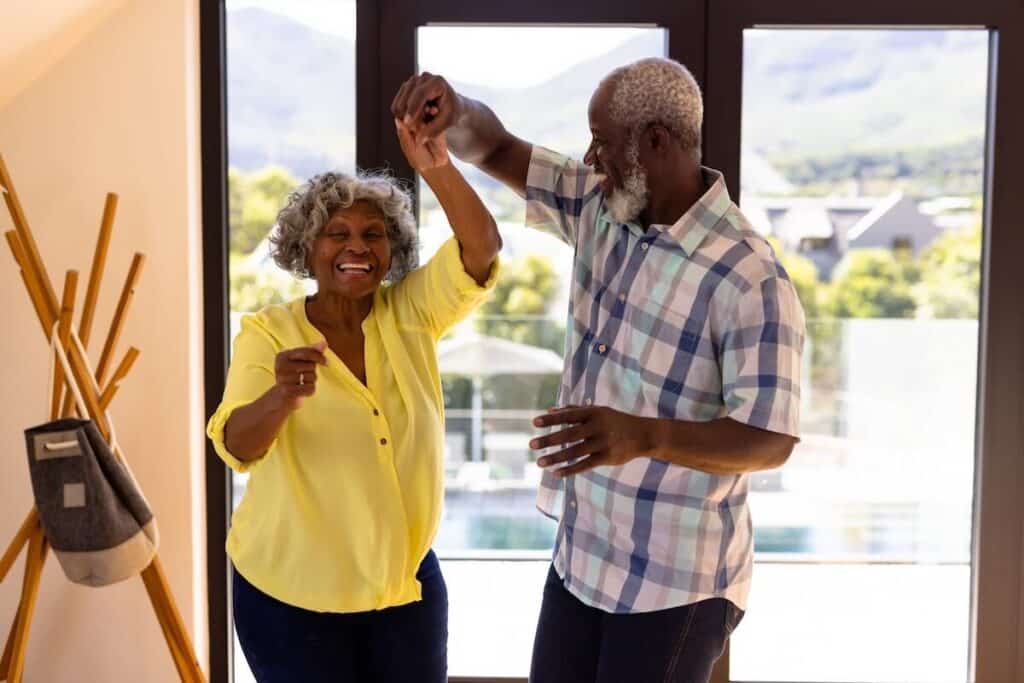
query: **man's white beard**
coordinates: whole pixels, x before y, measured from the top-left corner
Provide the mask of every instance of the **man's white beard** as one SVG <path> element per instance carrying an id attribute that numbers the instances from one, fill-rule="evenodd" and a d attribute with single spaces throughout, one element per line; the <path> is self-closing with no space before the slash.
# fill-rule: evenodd
<path id="1" fill-rule="evenodd" d="M 614 188 L 605 201 L 612 219 L 619 223 L 627 223 L 635 220 L 647 206 L 649 191 L 647 185 L 646 171 L 636 163 L 629 171 L 621 188 Z"/>

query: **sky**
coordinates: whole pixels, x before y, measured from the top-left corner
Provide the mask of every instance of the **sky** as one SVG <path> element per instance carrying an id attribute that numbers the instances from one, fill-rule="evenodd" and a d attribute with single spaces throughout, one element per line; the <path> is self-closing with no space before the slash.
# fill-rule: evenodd
<path id="1" fill-rule="evenodd" d="M 502 85 L 511 88 L 526 87 L 540 83 L 580 63 L 611 50 L 646 31 L 657 30 L 650 27 L 604 27 L 582 26 L 567 27 L 509 26 L 503 27 L 432 25 L 419 28 L 417 39 L 420 69 L 439 73 L 459 82 L 484 85 L 493 84 L 496 73 L 500 73 Z M 351 0 L 227 0 L 228 11 L 251 7 L 257 7 L 284 15 L 322 32 L 339 36 L 355 41 L 355 2 Z M 544 49 L 523 49 L 523 44 L 541 45 Z"/>

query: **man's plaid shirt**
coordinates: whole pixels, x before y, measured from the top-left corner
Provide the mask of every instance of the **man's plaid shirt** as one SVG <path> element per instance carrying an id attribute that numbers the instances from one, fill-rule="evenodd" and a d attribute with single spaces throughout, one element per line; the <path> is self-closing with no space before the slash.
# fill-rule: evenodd
<path id="1" fill-rule="evenodd" d="M 558 404 L 602 405 L 640 416 L 700 421 L 726 417 L 758 428 L 798 436 L 801 356 L 805 333 L 803 312 L 794 288 L 768 243 L 754 231 L 730 198 L 722 174 L 705 168 L 706 194 L 672 226 L 615 223 L 606 211 L 599 178 L 590 167 L 540 147 L 533 147 L 527 182 L 527 225 L 555 233 L 575 249 L 564 371 Z M 584 603 L 614 613 L 644 612 L 679 606 L 720 596 L 745 609 L 751 575 L 753 541 L 746 475 L 717 476 L 650 458 L 637 458 L 621 466 L 603 466 L 561 481 L 545 471 L 538 496 L 538 509 L 559 521 L 553 562 L 567 589 Z"/>

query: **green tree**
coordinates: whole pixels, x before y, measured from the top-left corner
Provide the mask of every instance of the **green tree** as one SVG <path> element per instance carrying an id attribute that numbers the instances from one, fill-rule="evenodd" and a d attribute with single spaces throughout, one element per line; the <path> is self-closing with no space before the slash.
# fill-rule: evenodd
<path id="1" fill-rule="evenodd" d="M 793 284 L 804 310 L 806 319 L 810 320 L 819 318 L 820 313 L 820 302 L 822 285 L 820 281 L 817 267 L 811 260 L 795 252 L 785 250 L 773 236 L 767 239 L 771 245 Z"/>
<path id="2" fill-rule="evenodd" d="M 297 179 L 286 169 L 282 167 L 271 165 L 254 172 L 249 179 L 249 183 L 251 190 L 283 205 L 288 196 L 298 185 Z"/>
<path id="3" fill-rule="evenodd" d="M 243 254 L 247 252 L 236 247 L 236 233 L 241 223 L 247 192 L 246 188 L 247 178 L 242 172 L 235 168 L 230 168 L 228 172 L 228 195 L 229 227 L 229 249 L 231 253 Z"/>
<path id="4" fill-rule="evenodd" d="M 494 291 L 489 299 L 481 308 L 476 324 L 478 330 L 482 333 L 526 344 L 548 348 L 558 353 L 562 353 L 564 341 L 564 329 L 546 317 L 552 300 L 558 286 L 557 276 L 551 262 L 541 255 L 529 254 L 521 258 L 504 264 Z"/>
<path id="5" fill-rule="evenodd" d="M 503 264 L 494 292 L 481 309 L 475 322 L 476 328 L 481 333 L 521 343 L 549 349 L 562 355 L 565 337 L 565 326 L 550 319 L 547 314 L 558 287 L 558 278 L 553 266 L 545 256 L 529 254 L 523 257 Z M 491 407 L 540 410 L 555 405 L 560 379 L 558 375 L 491 376 L 484 382 L 484 405 Z M 446 394 L 446 399 L 468 401 L 469 396 L 464 392 L 460 395 L 454 386 L 450 396 Z"/>
<path id="6" fill-rule="evenodd" d="M 836 267 L 824 309 L 833 316 L 843 318 L 909 318 L 914 316 L 917 306 L 912 287 L 920 280 L 920 267 L 909 254 L 882 249 L 856 249 L 847 253 Z"/>
<path id="7" fill-rule="evenodd" d="M 291 275 L 272 266 L 258 269 L 246 269 L 240 259 L 235 259 L 232 264 L 230 282 L 230 309 L 237 312 L 250 312 L 259 310 L 268 305 L 280 303 L 302 296 L 305 292 L 303 285 Z"/>
<path id="8" fill-rule="evenodd" d="M 938 239 L 923 252 L 919 259 L 923 277 L 913 291 L 919 306 L 919 313 L 922 317 L 977 319 L 980 291 L 980 264 L 982 241 L 981 225 L 980 220 L 972 229 L 958 231 L 950 231 Z"/>
<path id="9" fill-rule="evenodd" d="M 275 166 L 269 166 L 247 175 L 235 169 L 231 169 L 228 174 L 229 192 L 229 249 L 236 254 L 249 254 L 264 239 L 273 227 L 277 214 L 284 205 L 290 192 L 298 185 L 298 181 L 288 170 Z"/>

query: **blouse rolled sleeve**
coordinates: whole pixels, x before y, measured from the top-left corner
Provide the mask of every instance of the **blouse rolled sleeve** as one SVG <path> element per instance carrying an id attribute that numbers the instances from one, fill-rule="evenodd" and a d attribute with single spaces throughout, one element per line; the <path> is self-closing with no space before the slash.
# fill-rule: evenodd
<path id="1" fill-rule="evenodd" d="M 464 319 L 484 301 L 496 284 L 499 270 L 499 259 L 496 257 L 486 282 L 481 286 L 466 271 L 461 256 L 461 249 L 458 241 L 452 236 L 439 249 L 426 265 L 410 274 L 399 286 L 403 287 L 406 300 L 417 310 L 435 338 L 439 338 L 452 327 Z"/>
<path id="2" fill-rule="evenodd" d="M 244 473 L 257 466 L 263 458 L 245 461 L 239 459 L 232 455 L 226 446 L 224 434 L 225 425 L 233 412 L 238 408 L 249 404 L 259 398 L 275 384 L 274 362 L 278 351 L 270 335 L 259 322 L 257 316 L 247 315 L 242 318 L 240 331 L 234 340 L 232 358 L 227 375 L 223 399 L 207 424 L 207 433 L 219 457 L 234 471 Z M 272 451 L 277 440 L 266 451 Z"/>

